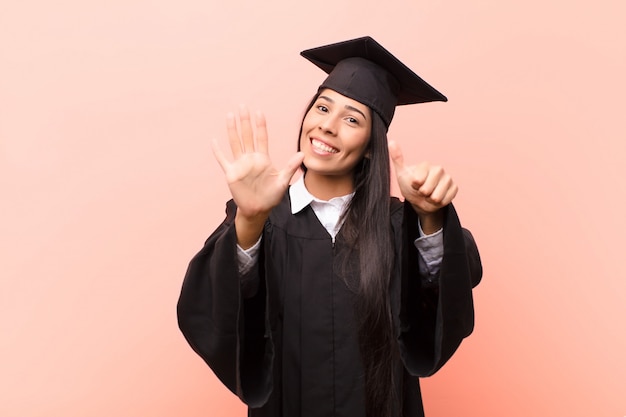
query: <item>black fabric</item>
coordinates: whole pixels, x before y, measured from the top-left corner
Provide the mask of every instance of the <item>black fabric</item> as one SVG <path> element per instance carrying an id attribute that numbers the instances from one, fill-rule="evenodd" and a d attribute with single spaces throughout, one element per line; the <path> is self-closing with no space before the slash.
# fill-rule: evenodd
<path id="1" fill-rule="evenodd" d="M 301 55 L 330 75 L 324 80 L 319 89 L 328 88 L 368 106 L 379 114 L 388 128 L 398 105 L 414 104 L 435 101 L 447 101 L 446 97 L 421 78 L 371 37 L 363 37 L 331 44 L 302 51 Z"/>
<path id="2" fill-rule="evenodd" d="M 288 195 L 272 212 L 264 230 L 258 273 L 260 280 L 258 291 L 251 297 L 243 298 L 237 268 L 234 217 L 237 208 L 231 200 L 227 205 L 227 217 L 206 242 L 204 248 L 191 260 L 178 303 L 179 326 L 191 346 L 207 363 L 223 383 L 249 406 L 249 417 L 317 417 L 364 416 L 364 389 L 353 304 L 357 278 L 354 273 L 357 261 L 348 257 L 340 231 L 335 245 L 309 206 L 296 215 L 291 215 Z M 423 288 L 417 269 L 417 251 L 412 242 L 417 235 L 417 218 L 410 206 L 392 198 L 392 226 L 394 231 L 397 262 L 391 284 L 392 311 L 401 360 L 396 384 L 403 416 L 423 416 L 418 377 L 432 375 L 446 362 L 473 328 L 473 309 L 471 289 L 480 281 L 482 273 L 479 255 L 470 233 L 461 227 L 453 207 L 447 206 L 444 230 L 444 255 L 438 287 Z"/>

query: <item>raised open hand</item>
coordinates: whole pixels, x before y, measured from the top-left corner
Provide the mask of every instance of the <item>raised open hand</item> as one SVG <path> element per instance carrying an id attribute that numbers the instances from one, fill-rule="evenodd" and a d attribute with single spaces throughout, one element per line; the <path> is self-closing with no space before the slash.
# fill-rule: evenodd
<path id="1" fill-rule="evenodd" d="M 394 164 L 400 190 L 405 199 L 409 201 L 419 216 L 425 233 L 432 233 L 441 227 L 443 218 L 439 210 L 452 202 L 458 191 L 458 187 L 441 166 L 431 165 L 425 162 L 417 165 L 405 166 L 402 151 L 397 143 L 389 141 L 389 152 Z"/>
<path id="2" fill-rule="evenodd" d="M 212 143 L 212 147 L 215 157 L 223 170 L 233 198 L 238 207 L 238 214 L 250 219 L 267 216 L 271 209 L 280 202 L 293 176 L 302 162 L 304 156 L 299 152 L 291 157 L 284 169 L 278 170 L 272 165 L 268 152 L 268 138 L 265 117 L 260 111 L 255 114 L 255 129 L 253 129 L 249 111 L 243 105 L 239 111 L 240 128 L 238 132 L 235 114 L 229 113 L 227 117 L 227 129 L 229 142 L 233 157 L 232 162 L 227 159 L 215 139 Z"/>

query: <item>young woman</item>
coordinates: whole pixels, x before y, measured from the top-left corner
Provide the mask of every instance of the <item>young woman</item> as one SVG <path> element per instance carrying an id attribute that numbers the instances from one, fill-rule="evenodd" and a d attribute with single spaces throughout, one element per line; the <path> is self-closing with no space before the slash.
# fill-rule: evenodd
<path id="1" fill-rule="evenodd" d="M 396 105 L 446 99 L 371 38 L 362 38 L 305 51 L 303 55 L 330 74 L 305 112 L 296 153 L 282 170 L 275 169 L 268 156 L 265 118 L 258 112 L 253 126 L 248 110 L 240 109 L 238 131 L 234 114 L 227 121 L 232 161 L 213 143 L 215 157 L 224 171 L 233 199 L 228 202 L 226 218 L 190 263 L 178 304 L 179 326 L 193 349 L 206 361 L 223 383 L 249 406 L 249 416 L 366 416 L 370 417 L 423 416 L 418 377 L 431 375 L 449 359 L 461 342 L 473 329 L 472 289 L 483 275 L 478 252 L 470 233 L 462 228 L 451 204 L 458 187 L 441 167 L 425 164 L 406 166 L 399 145 L 387 142 L 386 133 Z M 404 202 L 390 196 L 390 156 L 393 161 Z M 290 186 L 292 178 L 300 166 L 305 174 Z"/>

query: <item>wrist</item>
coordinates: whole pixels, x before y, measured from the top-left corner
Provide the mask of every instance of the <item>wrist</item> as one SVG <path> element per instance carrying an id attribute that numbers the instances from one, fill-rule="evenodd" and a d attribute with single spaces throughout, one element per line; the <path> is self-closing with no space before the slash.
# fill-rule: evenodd
<path id="1" fill-rule="evenodd" d="M 262 233 L 266 221 L 269 216 L 269 213 L 265 213 L 252 216 L 247 216 L 242 214 L 238 211 L 235 217 L 235 227 L 237 238 L 237 242 L 240 247 L 245 250 L 253 246 L 258 240 Z"/>
<path id="2" fill-rule="evenodd" d="M 444 217 L 441 209 L 431 213 L 423 213 L 417 212 L 420 224 L 422 230 L 425 235 L 429 235 L 435 233 L 443 227 L 443 223 Z"/>

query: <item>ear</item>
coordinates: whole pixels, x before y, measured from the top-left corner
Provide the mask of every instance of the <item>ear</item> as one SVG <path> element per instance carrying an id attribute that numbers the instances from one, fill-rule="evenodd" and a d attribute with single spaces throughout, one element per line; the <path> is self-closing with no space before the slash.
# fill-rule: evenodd
<path id="1" fill-rule="evenodd" d="M 371 154 L 372 144 L 371 140 L 370 140 L 366 147 L 365 152 L 363 156 L 364 159 L 371 159 Z"/>

